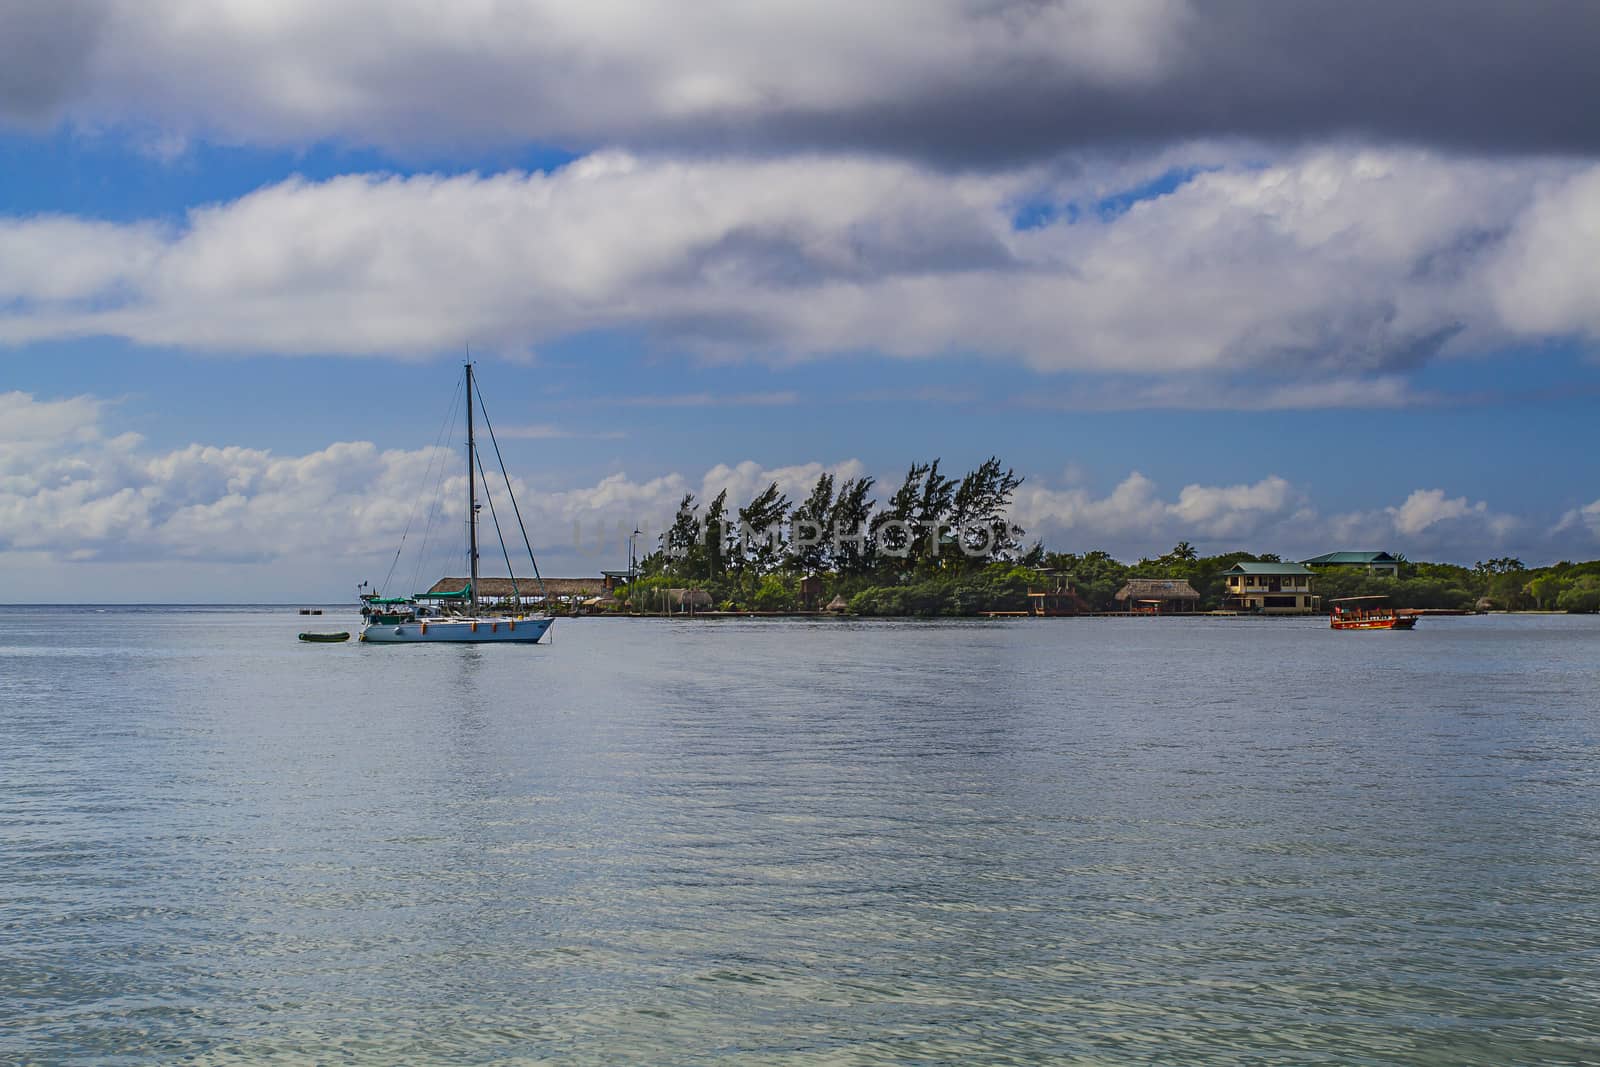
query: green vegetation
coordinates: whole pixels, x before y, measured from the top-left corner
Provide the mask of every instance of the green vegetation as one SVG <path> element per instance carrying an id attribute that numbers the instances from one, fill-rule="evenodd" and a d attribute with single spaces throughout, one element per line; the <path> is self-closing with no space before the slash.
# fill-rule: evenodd
<path id="1" fill-rule="evenodd" d="M 994 457 L 958 479 L 943 472 L 939 460 L 914 464 L 882 507 L 873 498 L 875 479 L 821 476 L 802 501 L 792 502 L 774 482 L 743 506 L 730 510 L 726 489 L 701 507 L 687 494 L 659 549 L 640 562 L 641 577 L 618 594 L 629 610 L 648 612 L 680 609 L 686 588 L 700 591 L 700 607 L 771 612 L 817 609 L 839 596 L 856 615 L 928 617 L 1026 611 L 1029 589 L 1049 589 L 1065 577 L 1089 611 L 1119 611 L 1114 595 L 1131 577 L 1185 580 L 1199 593 L 1201 611 L 1223 606 L 1226 571 L 1239 562 L 1281 562 L 1278 556 L 1238 551 L 1204 557 L 1186 540 L 1159 557 L 1123 563 L 1104 551 L 1058 552 L 1022 544 L 1024 532 L 1006 517 L 1021 478 Z M 1600 611 L 1600 561 L 1532 569 L 1510 556 L 1480 562 L 1473 567 L 1409 561 L 1402 557 L 1398 576 L 1376 576 L 1357 570 L 1319 569 L 1312 590 L 1326 602 L 1334 597 L 1385 594 L 1403 608 L 1473 609 L 1483 603 L 1500 610 Z M 802 602 L 802 578 L 812 581 Z"/>
<path id="2" fill-rule="evenodd" d="M 1047 580 L 1036 568 L 1041 551 L 1023 552 L 1020 531 L 1005 517 L 1021 478 L 993 458 L 957 479 L 942 471 L 940 460 L 914 464 L 883 507 L 873 499 L 874 478 L 842 479 L 824 473 L 801 502 L 792 502 L 774 482 L 743 507 L 731 508 L 724 490 L 703 506 L 687 494 L 659 550 L 640 561 L 641 578 L 621 594 L 633 610 L 650 611 L 672 606 L 668 589 L 704 589 L 715 605 L 737 610 L 790 611 L 800 606 L 800 580 L 809 575 L 821 580 L 810 601 L 816 608 L 840 596 L 862 613 L 906 615 L 963 615 L 986 611 L 1025 611 L 1028 586 Z"/>
<path id="3" fill-rule="evenodd" d="M 1397 580 L 1335 572 L 1319 574 L 1316 590 L 1325 597 L 1377 592 L 1390 594 L 1398 604 L 1414 607 L 1472 608 L 1481 605 L 1498 610 L 1554 610 L 1589 613 L 1600 609 L 1600 561 L 1578 564 L 1563 562 L 1544 568 L 1527 568 L 1519 559 L 1508 557 L 1479 562 L 1472 568 L 1448 564 L 1402 562 Z"/>
<path id="4" fill-rule="evenodd" d="M 1027 610 L 1027 590 L 1045 586 L 1046 576 L 1028 567 L 997 562 L 964 574 L 928 577 L 905 585 L 869 586 L 849 599 L 850 610 L 857 614 L 887 616 L 951 616 L 972 615 L 987 611 L 1021 612 Z"/>
<path id="5" fill-rule="evenodd" d="M 1533 607 L 1544 610 L 1558 610 L 1577 613 L 1593 613 L 1600 610 L 1600 560 L 1576 564 L 1564 561 L 1551 567 L 1529 572 L 1530 580 L 1525 584 L 1522 600 L 1533 602 L 1507 604 L 1508 607 Z"/>

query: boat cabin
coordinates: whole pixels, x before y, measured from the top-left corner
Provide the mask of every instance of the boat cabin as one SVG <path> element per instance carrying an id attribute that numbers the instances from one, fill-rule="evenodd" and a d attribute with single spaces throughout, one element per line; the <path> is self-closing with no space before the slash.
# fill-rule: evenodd
<path id="1" fill-rule="evenodd" d="M 1394 608 L 1386 595 L 1368 595 L 1333 599 L 1330 620 L 1331 628 L 1347 630 L 1374 630 L 1383 629 L 1406 630 L 1414 628 L 1416 621 L 1415 613 L 1404 613 Z"/>
<path id="2" fill-rule="evenodd" d="M 418 608 L 414 600 L 408 597 L 381 597 L 374 595 L 362 596 L 361 614 L 371 625 L 393 625 L 414 621 L 417 617 Z"/>

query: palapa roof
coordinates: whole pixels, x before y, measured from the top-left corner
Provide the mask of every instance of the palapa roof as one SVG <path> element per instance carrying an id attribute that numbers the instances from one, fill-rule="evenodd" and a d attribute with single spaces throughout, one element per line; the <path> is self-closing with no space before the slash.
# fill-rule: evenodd
<path id="1" fill-rule="evenodd" d="M 831 611 L 848 611 L 848 602 L 840 595 L 836 595 L 836 597 L 826 605 L 826 610 Z"/>
<path id="2" fill-rule="evenodd" d="M 581 596 L 588 597 L 605 595 L 604 580 L 600 577 L 588 578 L 543 578 L 544 589 L 549 596 Z M 480 577 L 478 583 L 478 596 L 487 598 L 510 597 L 514 595 L 512 580 L 506 577 Z M 439 580 L 429 589 L 428 593 L 452 593 L 465 588 L 471 583 L 467 577 L 447 577 Z M 541 591 L 539 579 L 529 576 L 516 578 L 516 588 L 523 597 L 538 597 Z"/>
<path id="3" fill-rule="evenodd" d="M 1199 593 L 1185 580 L 1156 579 L 1136 579 L 1129 579 L 1122 589 L 1114 596 L 1117 601 L 1123 601 L 1131 598 L 1138 600 L 1172 600 L 1199 599 Z"/>

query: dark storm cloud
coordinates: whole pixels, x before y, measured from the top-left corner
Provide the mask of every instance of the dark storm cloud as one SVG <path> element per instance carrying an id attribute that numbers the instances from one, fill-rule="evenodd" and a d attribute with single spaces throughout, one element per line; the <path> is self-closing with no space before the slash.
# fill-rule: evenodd
<path id="1" fill-rule="evenodd" d="M 689 12 L 664 3 L 617 9 L 562 0 L 503 0 L 491 6 L 415 0 L 400 19 L 386 0 L 217 0 L 205 4 L 160 0 L 111 5 L 0 0 L 0 116 L 135 124 L 242 142 L 301 145 L 327 139 L 405 149 L 546 143 L 582 152 L 600 146 L 648 147 L 671 153 L 871 152 L 962 166 L 996 167 L 1087 148 L 1232 138 L 1291 143 L 1344 138 L 1493 154 L 1600 154 L 1600 3 L 1589 0 L 1314 0 L 1103 0 L 807 0 L 700 0 Z"/>
<path id="2" fill-rule="evenodd" d="M 796 108 L 728 118 L 697 131 L 693 119 L 673 129 L 675 137 L 705 135 L 724 148 L 752 141 L 772 150 L 796 147 L 877 151 L 964 165 L 1010 164 L 1082 147 L 1224 137 L 1296 142 L 1331 139 L 1412 143 L 1470 152 L 1596 154 L 1600 142 L 1600 2 L 1435 0 L 1286 3 L 1214 0 L 1192 5 L 1176 47 L 1163 56 L 1153 77 L 1120 81 L 1088 77 L 1066 65 L 1036 58 L 1001 66 L 962 68 L 884 99 L 841 108 Z M 1008 18 L 1026 6 L 1025 26 L 1050 4 L 1005 5 Z"/>
<path id="3" fill-rule="evenodd" d="M 29 125 L 48 124 L 83 85 L 89 59 L 96 44 L 102 5 L 74 0 L 0 0 L 0 121 L 8 120 Z"/>

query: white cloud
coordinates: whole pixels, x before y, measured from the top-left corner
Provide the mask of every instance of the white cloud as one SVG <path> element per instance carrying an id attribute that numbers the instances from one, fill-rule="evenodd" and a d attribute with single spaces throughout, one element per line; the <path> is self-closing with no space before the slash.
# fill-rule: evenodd
<path id="1" fill-rule="evenodd" d="M 437 528 L 455 529 L 464 513 L 465 478 L 453 471 L 458 458 L 451 450 L 382 451 L 370 442 L 342 442 L 299 456 L 278 456 L 263 450 L 195 445 L 163 453 L 141 453 L 135 439 L 106 437 L 93 430 L 85 435 L 58 434 L 49 462 L 35 468 L 48 475 L 26 483 L 10 478 L 0 490 L 0 543 L 13 550 L 72 551 L 82 558 L 289 561 L 310 557 L 364 559 L 397 543 L 408 522 L 420 537 L 427 509 L 417 510 L 417 496 L 436 485 L 441 487 Z M 585 544 L 635 522 L 664 529 L 691 483 L 679 473 L 638 482 L 615 473 L 593 485 L 538 493 L 514 479 L 535 539 L 562 553 L 573 547 L 572 525 L 579 526 Z M 714 466 L 693 487 L 702 503 L 725 487 L 735 508 L 775 481 L 793 498 L 805 493 L 824 470 L 848 478 L 864 469 L 854 460 L 830 466 L 814 463 L 769 469 L 753 462 Z M 511 521 L 498 476 L 492 471 L 483 493 L 493 494 L 503 521 Z M 32 421 L 38 424 L 54 413 L 49 402 L 33 402 Z M 9 409 L 23 408 L 14 394 L 6 398 Z"/>
<path id="2" fill-rule="evenodd" d="M 87 397 L 53 401 L 0 393 L 0 584 L 14 597 L 35 586 L 37 599 L 170 598 L 176 589 L 195 599 L 281 598 L 300 588 L 345 589 L 360 579 L 381 579 L 405 534 L 401 585 L 459 571 L 465 484 L 454 451 L 382 450 L 368 441 L 340 442 L 295 456 L 242 447 L 199 445 L 154 451 L 133 435 L 115 434 L 105 402 Z M 1125 559 L 1163 552 L 1182 539 L 1211 552 L 1245 548 L 1299 558 L 1338 548 L 1384 548 L 1418 558 L 1471 560 L 1508 552 L 1533 559 L 1583 551 L 1600 533 L 1600 502 L 1570 513 L 1547 529 L 1442 489 L 1418 489 L 1396 505 L 1325 516 L 1307 490 L 1278 475 L 1233 485 L 1187 484 L 1171 495 L 1136 471 L 1102 496 L 1086 485 L 1029 478 L 1017 494 L 1012 519 L 1051 547 L 1078 551 L 1102 547 Z M 591 483 L 534 490 L 516 481 L 518 496 L 546 573 L 588 573 L 621 563 L 630 531 L 641 528 L 640 551 L 649 551 L 687 492 L 703 505 L 726 487 L 731 511 L 774 482 L 797 503 L 824 472 L 841 479 L 863 476 L 867 467 L 852 460 L 771 466 L 749 461 L 715 466 L 699 475 L 674 472 L 638 480 L 618 471 Z M 488 486 L 507 526 L 513 521 L 493 471 Z M 877 486 L 880 502 L 899 484 L 893 476 Z M 424 500 L 435 485 L 441 489 L 436 513 Z"/>
<path id="3" fill-rule="evenodd" d="M 1493 510 L 1486 502 L 1448 496 L 1439 489 L 1416 490 L 1398 505 L 1330 515 L 1318 508 L 1312 493 L 1275 474 L 1254 483 L 1223 486 L 1188 484 L 1169 500 L 1151 480 L 1135 471 L 1102 498 L 1081 485 L 1060 489 L 1036 482 L 1026 482 L 1018 497 L 1016 517 L 1032 536 L 1079 551 L 1100 546 L 1123 558 L 1160 554 L 1184 539 L 1211 553 L 1240 549 L 1303 558 L 1333 550 L 1378 548 L 1404 553 L 1415 559 L 1471 561 L 1491 553 L 1516 552 L 1534 559 L 1569 551 L 1571 539 L 1553 535 L 1581 520 L 1570 518 L 1549 534 L 1540 534 L 1523 519 Z M 1600 532 L 1600 504 L 1596 505 L 1595 529 Z"/>
<path id="4" fill-rule="evenodd" d="M 1247 536 L 1260 526 L 1262 520 L 1283 515 L 1296 501 L 1288 481 L 1276 476 L 1271 476 L 1255 484 L 1224 487 L 1184 486 L 1172 511 L 1177 518 L 1210 538 Z"/>
<path id="5" fill-rule="evenodd" d="M 867 471 L 860 461 L 852 459 L 841 463 L 830 465 L 814 462 L 769 469 L 753 461 L 746 461 L 733 465 L 719 464 L 707 471 L 702 480 L 696 501 L 697 507 L 705 508 L 722 490 L 727 489 L 727 507 L 730 518 L 736 518 L 738 509 L 775 483 L 792 504 L 798 504 L 807 497 L 821 475 L 825 473 L 833 475 L 836 483 L 863 476 Z"/>
<path id="6" fill-rule="evenodd" d="M 319 580 L 340 589 L 366 578 L 381 578 L 403 536 L 406 546 L 399 583 L 460 569 L 459 531 L 465 512 L 465 473 L 458 473 L 459 453 L 448 450 L 382 450 L 370 442 L 342 442 L 289 457 L 258 449 L 196 445 L 154 452 L 133 435 L 113 435 L 106 426 L 107 404 L 89 397 L 50 401 L 15 392 L 0 395 L 0 573 L 21 583 L 56 568 L 51 585 L 33 594 L 38 599 L 92 599 L 119 590 L 130 574 L 160 574 L 126 596 L 170 598 L 172 588 L 198 599 L 278 598 Z M 641 552 L 669 524 L 684 493 L 694 491 L 703 503 L 725 486 L 735 508 L 774 481 L 798 500 L 824 471 L 851 478 L 864 470 L 859 461 L 768 468 L 753 462 L 716 466 L 696 480 L 677 473 L 636 481 L 619 472 L 590 485 L 535 491 L 512 479 L 544 567 L 587 574 L 625 559 L 627 533 L 642 526 Z M 512 518 L 495 471 L 487 484 L 513 544 Z M 233 569 L 210 594 L 189 583 L 221 564 Z M 26 584 L 11 584 L 10 597 Z"/>
<path id="7" fill-rule="evenodd" d="M 875 350 L 908 358 L 962 352 L 1014 358 L 1045 371 L 1269 376 L 1251 397 L 1265 407 L 1395 406 L 1427 399 L 1409 392 L 1402 373 L 1438 353 L 1600 326 L 1583 317 L 1584 274 L 1543 312 L 1519 311 L 1520 262 L 1543 255 L 1563 219 L 1600 218 L 1600 167 L 1446 160 L 1416 153 L 1306 154 L 1263 169 L 1240 165 L 1204 173 L 1115 217 L 1015 230 L 1017 203 L 1042 195 L 1073 200 L 1098 180 L 1028 171 L 957 178 L 903 163 L 862 159 L 682 162 L 605 152 L 549 174 L 439 177 L 349 176 L 315 184 L 293 179 L 192 213 L 181 228 L 52 218 L 0 221 L 0 343 L 96 333 L 202 349 L 421 356 L 458 349 L 464 340 L 513 350 L 598 328 L 638 330 L 667 346 L 714 355 L 788 358 Z M 1101 396 L 1092 390 L 1066 406 L 1227 406 L 1228 392 L 1175 379 Z M 743 403 L 788 403 L 789 392 L 730 398 Z M 719 398 L 693 395 L 664 402 L 709 403 Z"/>
<path id="8" fill-rule="evenodd" d="M 1581 531 L 1600 541 L 1600 500 L 1596 500 L 1588 505 L 1570 510 L 1563 515 L 1553 530 L 1556 534 Z"/>
<path id="9" fill-rule="evenodd" d="M 1491 291 L 1498 314 L 1510 329 L 1529 335 L 1583 335 L 1600 338 L 1600 260 L 1595 251 L 1600 245 L 1600 168 L 1591 168 L 1541 189 L 1490 268 Z"/>
<path id="10" fill-rule="evenodd" d="M 1443 489 L 1415 490 L 1400 507 L 1387 509 L 1393 518 L 1395 528 L 1403 534 L 1415 534 L 1439 522 L 1457 519 L 1474 514 L 1486 514 L 1487 504 L 1481 501 L 1471 505 L 1464 497 L 1446 498 Z"/>
<path id="11" fill-rule="evenodd" d="M 0 302 L 24 305 L 0 318 L 0 341 L 88 333 L 118 334 L 143 343 L 295 353 L 415 354 L 454 349 L 465 339 L 512 346 L 598 327 L 640 328 L 709 345 L 753 327 L 771 344 L 790 344 L 771 314 L 746 303 L 800 301 L 825 278 L 862 278 L 1005 258 L 997 181 L 950 180 L 892 163 L 793 160 L 782 163 L 684 164 L 606 153 L 549 174 L 409 178 L 350 176 L 316 184 L 291 179 L 232 202 L 191 211 L 187 226 L 150 249 L 150 227 L 111 230 L 21 221 L 8 224 L 22 265 L 0 276 Z M 53 257 L 50 233 L 69 253 L 108 234 L 140 249 L 140 254 Z"/>
<path id="12" fill-rule="evenodd" d="M 0 452 L 0 461 L 5 463 L 7 473 L 24 473 L 17 461 L 26 453 L 57 448 L 66 443 L 94 440 L 99 436 L 98 422 L 106 408 L 105 401 L 89 396 L 81 396 L 63 400 L 39 401 L 23 391 L 0 392 Z"/>
<path id="13" fill-rule="evenodd" d="M 1124 0 L 1113 7 L 1087 0 L 1067 0 L 1034 10 L 1004 4 L 990 12 L 959 0 L 768 0 L 758 5 L 722 0 L 685 5 L 611 0 L 575 4 L 552 0 L 350 0 L 333 5 L 305 0 L 216 0 L 199 6 L 179 0 L 144 0 L 136 4 L 104 4 L 93 33 L 70 39 L 89 56 L 79 76 L 57 89 L 58 103 L 84 123 L 127 122 L 240 139 L 299 144 L 341 137 L 396 146 L 646 139 L 679 129 L 702 131 L 793 114 L 829 115 L 913 101 L 966 71 L 1049 70 L 1086 89 L 1136 87 L 1159 75 L 1164 57 L 1178 53 L 1184 9 L 1164 0 Z M 60 69 L 20 50 L 9 60 L 53 75 Z"/>
<path id="14" fill-rule="evenodd" d="M 1016 499 L 1015 518 L 1033 536 L 1043 536 L 1048 543 L 1060 537 L 1081 547 L 1132 546 L 1141 553 L 1168 548 L 1178 540 L 1243 543 L 1297 517 L 1303 506 L 1303 497 L 1282 477 L 1270 476 L 1256 483 L 1231 486 L 1186 485 L 1172 502 L 1161 499 L 1155 482 L 1135 471 L 1101 499 L 1083 485 L 1054 490 L 1046 485 L 1025 482 Z"/>
<path id="15" fill-rule="evenodd" d="M 1527 523 L 1515 516 L 1493 510 L 1486 501 L 1471 501 L 1464 496 L 1451 497 L 1440 488 L 1414 490 L 1399 504 L 1375 510 L 1336 515 L 1327 520 L 1327 529 L 1344 544 L 1393 544 L 1414 558 L 1476 559 L 1493 550 L 1505 549 L 1516 541 L 1527 546 L 1527 552 L 1549 552 L 1553 547 L 1526 529 Z"/>
<path id="16" fill-rule="evenodd" d="M 123 282 L 147 276 L 172 237 L 153 224 L 124 225 L 59 216 L 41 216 L 23 219 L 0 219 L 0 298 L 37 303 L 114 301 Z"/>

